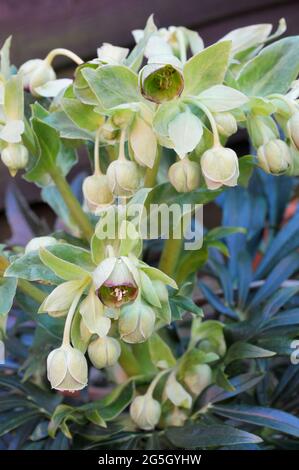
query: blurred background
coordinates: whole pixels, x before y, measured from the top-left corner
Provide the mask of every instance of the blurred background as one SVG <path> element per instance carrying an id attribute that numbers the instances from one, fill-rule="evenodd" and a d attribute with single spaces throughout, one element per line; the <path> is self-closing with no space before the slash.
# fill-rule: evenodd
<path id="1" fill-rule="evenodd" d="M 198 31 L 207 45 L 211 44 L 231 30 L 239 27 L 257 23 L 272 23 L 275 29 L 280 18 L 285 17 L 288 27 L 287 34 L 291 35 L 299 33 L 299 0 L 87 0 L 0 0 L 0 44 L 11 34 L 13 37 L 11 57 L 13 63 L 18 66 L 30 58 L 43 58 L 49 50 L 58 47 L 69 48 L 86 60 L 94 58 L 98 47 L 104 42 L 109 42 L 115 45 L 129 47 L 133 45 L 132 29 L 143 28 L 149 15 L 154 13 L 157 26 L 182 25 Z M 53 213 L 41 202 L 38 188 L 28 184 L 19 177 L 13 182 L 4 166 L 0 164 L 0 242 L 13 236 L 9 229 L 4 211 L 6 205 L 11 225 L 20 221 L 20 206 L 26 212 L 26 206 L 14 188 L 17 184 L 25 198 L 29 202 L 38 218 L 32 224 L 38 224 L 41 219 L 45 219 L 50 226 L 54 219 Z M 70 76 L 74 66 L 66 60 L 56 59 L 55 68 L 59 76 Z M 241 133 L 233 141 L 231 145 L 242 154 L 247 153 L 247 144 L 245 135 Z M 205 222 L 207 226 L 214 226 L 217 222 L 217 211 L 215 207 L 210 211 L 205 211 Z M 81 161 L 71 178 L 84 169 L 88 170 L 88 161 Z"/>

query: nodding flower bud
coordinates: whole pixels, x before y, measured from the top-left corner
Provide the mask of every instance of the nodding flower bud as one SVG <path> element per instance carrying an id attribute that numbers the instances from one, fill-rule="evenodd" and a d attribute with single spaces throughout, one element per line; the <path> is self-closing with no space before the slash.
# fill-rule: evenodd
<path id="1" fill-rule="evenodd" d="M 11 176 L 15 176 L 18 170 L 23 169 L 27 166 L 29 158 L 29 154 L 27 148 L 23 144 L 19 143 L 9 144 L 3 149 L 1 153 L 1 157 L 2 161 L 9 171 Z"/>
<path id="2" fill-rule="evenodd" d="M 188 417 L 186 413 L 184 411 L 177 407 L 175 407 L 173 411 L 167 415 L 165 419 L 165 423 L 166 427 L 179 427 L 183 426 Z"/>
<path id="3" fill-rule="evenodd" d="M 219 188 L 224 185 L 227 186 L 236 186 L 239 175 L 238 159 L 236 153 L 231 149 L 218 146 L 204 152 L 200 161 L 202 172 L 208 189 L 214 190 Z"/>
<path id="4" fill-rule="evenodd" d="M 102 303 L 108 307 L 118 308 L 127 303 L 135 300 L 138 294 L 138 274 L 135 267 L 130 259 L 126 257 L 109 257 L 100 263 L 94 272 L 93 277 L 94 283 L 99 297 Z"/>
<path id="5" fill-rule="evenodd" d="M 87 385 L 88 375 L 88 371 L 87 362 L 82 352 L 74 348 L 70 345 L 62 345 L 61 347 L 52 351 L 49 355 L 47 361 L 47 375 L 52 387 L 57 390 L 66 391 L 74 391 L 83 389 Z"/>
<path id="6" fill-rule="evenodd" d="M 290 151 L 288 145 L 283 141 L 279 139 L 274 139 L 265 144 L 258 148 L 257 154 L 258 164 L 266 173 L 270 173 L 276 175 L 282 174 L 286 172 L 290 167 L 292 163 L 292 159 Z"/>
<path id="7" fill-rule="evenodd" d="M 220 112 L 214 114 L 214 118 L 216 122 L 217 128 L 220 134 L 226 137 L 228 137 L 232 135 L 237 132 L 238 128 L 236 119 L 235 118 L 231 113 L 227 112 Z"/>
<path id="8" fill-rule="evenodd" d="M 26 254 L 33 251 L 39 250 L 40 248 L 54 245 L 58 243 L 57 239 L 53 237 L 49 236 L 43 236 L 41 237 L 36 237 L 34 238 L 27 244 L 25 248 L 25 252 Z"/>
<path id="9" fill-rule="evenodd" d="M 121 338 L 124 342 L 131 343 L 141 343 L 147 340 L 153 333 L 156 319 L 154 310 L 148 305 L 142 301 L 137 300 L 131 305 L 126 305 L 122 307 L 118 325 Z"/>
<path id="10" fill-rule="evenodd" d="M 126 160 L 117 160 L 112 162 L 109 166 L 107 170 L 107 174 L 108 182 L 110 189 L 115 196 L 126 197 L 130 197 L 136 192 L 140 185 L 140 176 L 138 167 L 136 163 L 132 161 Z"/>
<path id="11" fill-rule="evenodd" d="M 33 59 L 26 62 L 21 66 L 19 70 L 23 77 L 23 82 L 24 88 L 28 90 L 35 96 L 39 96 L 38 92 L 35 90 L 39 87 L 47 83 L 48 82 L 56 79 L 56 75 L 54 70 L 52 66 L 44 60 L 40 59 Z"/>
<path id="12" fill-rule="evenodd" d="M 154 429 L 158 423 L 160 419 L 161 413 L 161 407 L 158 401 L 154 399 L 150 394 L 144 394 L 146 395 L 136 397 L 133 401 L 130 407 L 130 414 L 131 418 L 137 426 L 141 429 L 148 431 Z"/>
<path id="13" fill-rule="evenodd" d="M 120 345 L 116 339 L 111 337 L 106 336 L 106 337 L 99 338 L 91 342 L 88 347 L 88 354 L 91 361 L 95 368 L 99 369 L 107 367 L 112 366 L 118 361 L 121 351 Z"/>
<path id="14" fill-rule="evenodd" d="M 199 364 L 192 367 L 191 370 L 188 370 L 184 377 L 184 381 L 187 386 L 191 392 L 195 395 L 199 395 L 205 388 L 211 384 L 212 380 L 212 371 L 209 365 L 205 364 Z"/>
<path id="15" fill-rule="evenodd" d="M 83 194 L 88 208 L 91 212 L 96 212 L 112 204 L 114 199 L 113 195 L 109 187 L 108 183 L 108 179 L 106 175 L 93 175 L 85 178 L 82 187 Z"/>
<path id="16" fill-rule="evenodd" d="M 199 187 L 200 179 L 200 167 L 198 163 L 191 161 L 185 156 L 183 159 L 177 162 L 170 166 L 168 173 L 168 175 L 170 182 L 178 192 L 186 193 L 194 190 Z"/>
<path id="17" fill-rule="evenodd" d="M 139 74 L 139 79 L 141 90 L 141 92 L 145 98 L 156 103 L 162 103 L 173 99 L 181 95 L 184 87 L 184 81 L 183 74 L 181 70 L 180 63 L 177 58 L 170 56 L 172 57 L 153 57 L 152 62 L 156 61 L 158 63 L 149 63 L 142 68 Z"/>
<path id="18" fill-rule="evenodd" d="M 290 119 L 289 120 L 287 126 L 290 138 L 297 149 L 298 151 L 299 149 L 299 111 L 295 113 L 294 113 Z"/>

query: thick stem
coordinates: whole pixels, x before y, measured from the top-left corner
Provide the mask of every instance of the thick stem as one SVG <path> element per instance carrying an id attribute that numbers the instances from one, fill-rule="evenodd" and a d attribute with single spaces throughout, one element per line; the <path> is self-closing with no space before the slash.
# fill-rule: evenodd
<path id="1" fill-rule="evenodd" d="M 100 166 L 99 144 L 101 128 L 99 128 L 96 133 L 94 147 L 94 174 L 101 177 L 102 173 Z"/>
<path id="2" fill-rule="evenodd" d="M 160 260 L 159 267 L 163 272 L 170 276 L 174 275 L 175 270 L 181 251 L 182 239 L 180 238 L 178 239 L 170 238 L 165 241 L 164 246 Z"/>
<path id="3" fill-rule="evenodd" d="M 160 163 L 161 155 L 161 148 L 159 145 L 157 148 L 157 153 L 154 164 L 152 168 L 148 168 L 146 171 L 144 182 L 144 187 L 149 188 L 151 188 L 155 186 Z"/>
<path id="4" fill-rule="evenodd" d="M 73 61 L 78 65 L 80 65 L 84 63 L 82 59 L 77 55 L 71 51 L 67 49 L 63 48 L 56 48 L 49 52 L 45 59 L 45 63 L 46 62 L 50 65 L 56 56 L 61 55 L 69 58 Z"/>
<path id="5" fill-rule="evenodd" d="M 70 187 L 65 178 L 59 169 L 55 167 L 51 171 L 51 176 L 66 204 L 68 208 L 73 219 L 80 229 L 85 239 L 89 241 L 92 238 L 94 231 L 93 227 L 89 220 L 87 216 L 84 212 L 79 202 L 74 195 Z"/>
<path id="6" fill-rule="evenodd" d="M 67 316 L 64 328 L 63 339 L 62 344 L 65 345 L 69 345 L 70 343 L 70 335 L 71 327 L 74 315 L 76 311 L 77 306 L 82 294 L 83 290 L 83 288 L 81 288 L 78 292 L 74 298 L 68 313 Z"/>
<path id="7" fill-rule="evenodd" d="M 214 141 L 214 146 L 221 146 L 221 144 L 216 122 L 212 114 L 208 108 L 195 97 L 193 98 L 195 99 L 191 99 L 191 103 L 192 103 L 199 107 L 206 115 L 210 123 L 213 135 Z"/>
<path id="8" fill-rule="evenodd" d="M 47 294 L 37 287 L 32 284 L 28 281 L 23 279 L 19 279 L 18 282 L 18 287 L 22 292 L 30 297 L 38 303 L 41 304 L 44 300 L 46 298 Z"/>

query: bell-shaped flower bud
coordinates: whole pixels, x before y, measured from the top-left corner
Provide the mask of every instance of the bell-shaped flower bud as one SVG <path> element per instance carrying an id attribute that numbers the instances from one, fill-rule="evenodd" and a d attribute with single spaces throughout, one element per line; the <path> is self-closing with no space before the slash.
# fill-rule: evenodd
<path id="1" fill-rule="evenodd" d="M 132 161 L 126 160 L 118 160 L 111 162 L 107 170 L 107 174 L 108 182 L 110 189 L 115 196 L 126 197 L 130 197 L 137 191 L 140 186 L 140 176 L 138 167 L 136 163 Z"/>
<path id="2" fill-rule="evenodd" d="M 198 163 L 191 161 L 186 157 L 181 160 L 171 165 L 168 172 L 168 176 L 171 183 L 178 192 L 186 193 L 194 190 L 199 187 L 200 179 L 200 167 Z"/>
<path id="3" fill-rule="evenodd" d="M 270 173 L 276 175 L 282 174 L 286 172 L 290 167 L 292 163 L 292 157 L 288 145 L 283 141 L 279 139 L 274 139 L 276 140 L 272 140 L 258 148 L 257 154 L 258 164 L 266 173 Z"/>
<path id="4" fill-rule="evenodd" d="M 87 206 L 90 211 L 95 213 L 100 210 L 112 204 L 114 199 L 113 195 L 108 184 L 108 179 L 106 175 L 95 175 L 85 177 L 82 188 L 83 193 Z"/>
<path id="5" fill-rule="evenodd" d="M 150 63 L 144 66 L 139 73 L 139 81 L 142 95 L 149 100 L 159 104 L 173 99 L 181 95 L 184 87 L 184 80 L 180 62 L 175 56 L 153 56 Z"/>
<path id="6" fill-rule="evenodd" d="M 148 431 L 153 430 L 159 422 L 161 414 L 161 407 L 158 401 L 153 398 L 150 394 L 146 394 L 141 396 L 137 396 L 133 401 L 130 407 L 130 414 L 131 418 L 137 426 L 141 429 Z"/>
<path id="7" fill-rule="evenodd" d="M 186 413 L 182 410 L 176 407 L 175 408 L 175 409 L 166 416 L 165 421 L 165 426 L 168 427 L 179 427 L 183 426 L 188 417 Z"/>
<path id="8" fill-rule="evenodd" d="M 88 347 L 88 354 L 91 361 L 95 368 L 99 369 L 112 366 L 117 362 L 121 353 L 121 349 L 118 341 L 114 338 L 106 336 L 106 337 L 99 338 L 91 342 Z"/>
<path id="9" fill-rule="evenodd" d="M 289 134 L 290 137 L 295 147 L 299 150 L 299 111 L 295 113 L 294 113 L 290 119 L 289 120 L 287 126 Z"/>
<path id="10" fill-rule="evenodd" d="M 61 347 L 52 351 L 49 355 L 47 361 L 47 375 L 52 387 L 57 390 L 66 391 L 74 391 L 83 389 L 87 385 L 88 375 L 88 371 L 87 362 L 82 352 L 74 348 L 70 345 L 62 345 Z"/>
<path id="11" fill-rule="evenodd" d="M 55 80 L 56 76 L 55 72 L 53 68 L 47 61 L 39 59 L 33 59 L 26 62 L 21 66 L 19 70 L 23 77 L 23 82 L 24 88 L 29 90 L 34 96 L 40 96 L 36 90 L 36 89 L 44 85 L 50 81 Z"/>
<path id="12" fill-rule="evenodd" d="M 142 301 L 138 300 L 131 305 L 126 305 L 122 307 L 118 325 L 119 327 L 119 332 L 122 340 L 128 343 L 141 343 L 147 340 L 152 334 L 154 330 L 155 322 L 156 318 L 154 310 L 148 305 Z"/>
<path id="13" fill-rule="evenodd" d="M 220 112 L 214 114 L 214 118 L 217 126 L 218 132 L 222 135 L 226 137 L 228 137 L 232 135 L 237 132 L 238 128 L 236 119 L 235 118 L 231 113 L 227 112 Z"/>
<path id="14" fill-rule="evenodd" d="M 110 257 L 101 262 L 94 272 L 93 275 L 94 284 L 97 290 L 98 295 L 102 303 L 108 307 L 117 308 L 136 299 L 139 290 L 138 285 L 139 279 L 138 272 L 132 261 L 128 258 L 123 256 L 118 258 L 114 257 Z"/>
<path id="15" fill-rule="evenodd" d="M 220 146 L 217 146 L 204 152 L 200 160 L 201 168 L 207 187 L 212 190 L 218 189 L 222 186 L 236 186 L 239 175 L 239 168 L 237 154 L 231 149 Z"/>
<path id="16" fill-rule="evenodd" d="M 18 170 L 23 169 L 27 166 L 29 158 L 29 154 L 27 148 L 23 144 L 19 143 L 9 144 L 3 149 L 1 153 L 1 157 L 2 161 L 9 171 L 11 176 L 15 176 Z"/>
<path id="17" fill-rule="evenodd" d="M 36 237 L 29 241 L 25 248 L 25 252 L 26 254 L 30 252 L 39 250 L 41 248 L 49 246 L 52 246 L 58 243 L 57 239 L 53 237 L 49 236 L 43 236 L 41 237 Z"/>
<path id="18" fill-rule="evenodd" d="M 212 383 L 212 371 L 209 365 L 205 364 L 199 364 L 195 366 L 188 370 L 184 376 L 184 382 L 192 393 L 197 396 L 208 386 Z"/>
<path id="19" fill-rule="evenodd" d="M 176 379 L 175 373 L 171 373 L 167 380 L 164 391 L 164 394 L 175 406 L 183 408 L 190 409 L 192 405 L 192 397 L 185 389 Z"/>

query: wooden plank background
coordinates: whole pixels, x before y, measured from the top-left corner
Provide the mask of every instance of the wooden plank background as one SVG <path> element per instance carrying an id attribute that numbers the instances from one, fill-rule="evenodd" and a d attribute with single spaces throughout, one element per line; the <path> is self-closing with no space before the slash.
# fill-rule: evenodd
<path id="1" fill-rule="evenodd" d="M 185 25 L 200 32 L 207 45 L 218 39 L 232 29 L 250 24 L 265 22 L 273 23 L 275 28 L 279 19 L 285 17 L 288 24 L 288 34 L 299 34 L 299 0 L 105 0 L 0 0 L 0 44 L 8 35 L 13 34 L 12 60 L 18 66 L 30 58 L 43 57 L 51 49 L 57 47 L 70 48 L 84 59 L 93 58 L 96 54 L 96 48 L 105 42 L 126 46 L 131 46 L 133 42 L 130 30 L 137 28 L 142 28 L 150 14 L 154 12 L 156 24 L 160 27 L 171 25 Z M 18 182 L 29 201 L 34 202 L 39 201 L 39 190 L 17 177 Z M 0 168 L 0 211 L 3 207 L 4 196 L 7 185 L 10 181 L 6 168 L 1 163 Z M 57 59 L 56 65 L 62 74 L 71 72 L 68 68 L 71 64 L 66 59 Z"/>

